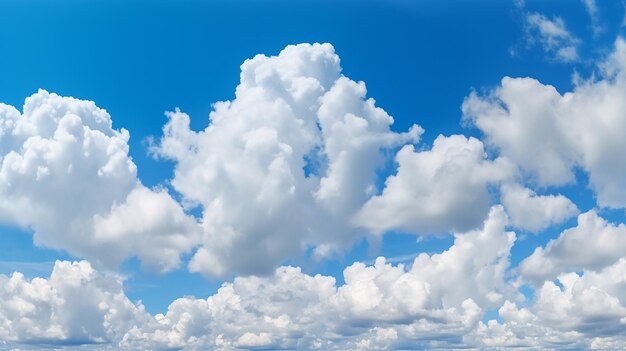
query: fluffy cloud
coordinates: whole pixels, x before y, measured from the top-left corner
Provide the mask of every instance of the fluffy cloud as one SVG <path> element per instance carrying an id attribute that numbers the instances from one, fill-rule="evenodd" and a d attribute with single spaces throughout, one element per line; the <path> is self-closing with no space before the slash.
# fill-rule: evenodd
<path id="1" fill-rule="evenodd" d="M 516 291 L 515 282 L 507 278 L 510 251 L 516 235 L 505 231 L 507 217 L 501 205 L 491 209 L 482 229 L 456 234 L 454 245 L 440 254 L 420 254 L 409 267 L 389 264 L 380 256 L 372 267 L 358 262 L 344 269 L 344 284 L 339 286 L 333 277 L 303 274 L 297 267 L 279 267 L 272 275 L 264 277 L 239 277 L 223 285 L 215 294 L 205 299 L 186 297 L 174 300 L 166 314 L 148 315 L 141 304 L 134 304 L 124 297 L 120 276 L 95 272 L 87 262 L 57 262 L 49 279 L 36 278 L 27 282 L 20 273 L 0 277 L 0 338 L 15 343 L 43 342 L 57 345 L 92 343 L 101 343 L 103 348 L 142 349 L 213 349 L 218 350 L 263 349 L 321 349 L 354 350 L 432 348 L 490 348 L 507 347 L 620 349 L 626 346 L 624 338 L 620 336 L 626 327 L 626 259 L 622 258 L 601 270 L 587 270 L 581 274 L 572 273 L 560 274 L 557 282 L 545 281 L 527 305 Z M 498 307 L 501 321 L 481 322 L 484 311 Z"/>
<path id="2" fill-rule="evenodd" d="M 519 347 L 617 350 L 626 348 L 626 340 L 623 336 L 626 329 L 626 259 L 622 258 L 615 263 L 598 271 L 586 271 L 581 275 L 574 273 L 559 274 L 558 283 L 546 280 L 536 294 L 535 301 L 528 307 L 518 307 L 516 303 L 508 301 L 499 309 L 499 314 L 502 319 L 501 323 L 493 320 L 485 324 L 481 322 L 475 332 L 466 337 L 466 341 L 489 347 Z"/>
<path id="3" fill-rule="evenodd" d="M 538 13 L 526 14 L 525 20 L 526 30 L 528 35 L 527 39 L 532 45 L 537 40 L 545 52 L 551 55 L 554 60 L 565 62 L 572 62 L 578 59 L 577 47 L 579 40 L 566 29 L 564 22 L 560 17 L 550 19 Z"/>
<path id="4" fill-rule="evenodd" d="M 532 232 L 538 232 L 545 229 L 549 226 L 554 224 L 558 224 L 580 213 L 576 205 L 563 195 L 548 195 L 540 196 L 536 194 L 530 189 L 513 184 L 506 184 L 501 187 L 501 200 L 511 218 L 511 224 L 517 228 L 523 229 Z"/>
<path id="5" fill-rule="evenodd" d="M 365 85 L 350 80 L 340 74 L 339 58 L 330 44 L 287 46 L 278 56 L 258 55 L 241 65 L 241 80 L 234 100 L 216 103 L 206 130 L 196 132 L 189 129 L 189 116 L 179 111 L 168 113 L 169 120 L 164 129 L 164 136 L 154 150 L 155 154 L 176 161 L 175 175 L 171 182 L 189 207 L 200 206 L 203 212 L 202 221 L 206 238 L 189 264 L 191 270 L 218 277 L 233 270 L 242 273 L 267 273 L 287 257 L 293 257 L 312 245 L 317 256 L 325 256 L 337 249 L 351 244 L 357 235 L 348 220 L 375 191 L 376 172 L 383 164 L 385 152 L 405 143 L 417 141 L 423 130 L 416 125 L 408 133 L 395 133 L 389 129 L 394 120 L 371 99 L 367 99 Z"/>
<path id="6" fill-rule="evenodd" d="M 459 135 L 447 137 L 440 135 L 434 142 L 431 150 L 416 152 L 413 146 L 405 146 L 395 155 L 398 166 L 397 174 L 387 179 L 382 194 L 374 197 L 368 201 L 354 218 L 354 222 L 378 234 L 394 229 L 425 234 L 445 232 L 449 230 L 467 230 L 478 226 L 488 211 L 491 199 L 488 186 L 511 177 L 513 173 L 513 167 L 503 159 L 492 161 L 487 158 L 483 145 L 479 140 Z"/>
<path id="7" fill-rule="evenodd" d="M 535 283 L 540 283 L 546 279 L 552 279 L 562 272 L 567 271 L 579 271 L 585 269 L 600 269 L 613 263 L 623 257 L 626 250 L 626 226 L 622 223 L 614 225 L 599 217 L 595 211 L 589 211 L 578 216 L 578 226 L 566 230 L 556 239 L 552 240 L 544 247 L 537 247 L 532 255 L 527 258 L 520 264 L 519 269 L 523 277 Z"/>
<path id="8" fill-rule="evenodd" d="M 601 77 L 598 81 L 581 82 L 574 91 L 561 95 L 551 86 L 542 84 L 532 78 L 504 78 L 500 87 L 487 96 L 481 97 L 473 93 L 463 102 L 463 112 L 485 135 L 487 143 L 500 151 L 501 155 L 508 158 L 517 164 L 537 183 L 545 186 L 566 184 L 575 180 L 573 167 L 580 167 L 589 174 L 589 185 L 596 194 L 599 206 L 626 208 L 626 160 L 617 150 L 626 149 L 626 140 L 622 137 L 626 130 L 626 70 L 626 44 L 623 39 L 618 39 L 614 53 L 600 65 Z"/>
<path id="9" fill-rule="evenodd" d="M 37 242 L 54 245 L 57 241 L 50 231 L 39 231 L 38 227 L 54 227 L 73 221 L 66 216 L 82 218 L 95 213 L 108 211 L 114 201 L 121 199 L 136 186 L 136 167 L 128 156 L 128 132 L 124 130 L 119 131 L 112 129 L 110 116 L 103 110 L 98 108 L 91 102 L 62 97 L 42 91 L 26 99 L 23 114 L 11 106 L 0 105 L 1 136 L 0 143 L 1 166 L 0 171 L 1 215 L 4 219 L 35 228 Z"/>
<path id="10" fill-rule="evenodd" d="M 28 343 L 68 344 L 107 343 L 121 339 L 124 334 L 134 323 L 140 322 L 147 316 L 142 306 L 131 303 L 126 297 L 122 289 L 122 282 L 118 276 L 98 273 L 85 261 L 72 263 L 57 261 L 49 279 L 36 278 L 30 281 L 24 279 L 23 274 L 15 273 L 11 276 L 0 275 L 0 339 L 11 342 Z"/>
<path id="11" fill-rule="evenodd" d="M 88 258 L 99 264 L 115 266 L 127 257 L 136 256 L 158 270 L 166 270 L 176 266 L 179 254 L 191 249 L 193 244 L 194 226 L 165 191 L 159 190 L 154 193 L 142 186 L 136 176 L 136 167 L 128 154 L 129 132 L 113 129 L 110 115 L 92 102 L 63 97 L 42 90 L 26 99 L 22 113 L 8 105 L 0 104 L 0 220 L 34 230 L 34 241 L 37 245 L 65 250 L 74 255 Z M 169 237 L 170 234 L 180 234 L 188 238 Z M 163 260 L 156 256 L 166 252 Z M 122 218 L 134 217 L 129 221 Z"/>

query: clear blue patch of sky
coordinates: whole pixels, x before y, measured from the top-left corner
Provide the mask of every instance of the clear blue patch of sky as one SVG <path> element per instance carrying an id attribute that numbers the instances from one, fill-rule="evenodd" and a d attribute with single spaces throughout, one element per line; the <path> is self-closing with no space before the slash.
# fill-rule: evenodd
<path id="1" fill-rule="evenodd" d="M 187 272 L 184 265 L 175 271 L 163 274 L 147 271 L 142 269 L 139 261 L 133 258 L 124 263 L 120 269 L 121 273 L 126 279 L 124 282 L 124 290 L 129 299 L 134 302 L 141 301 L 150 313 L 166 313 L 168 305 L 172 303 L 175 299 L 186 296 L 204 299 L 215 293 L 222 283 L 215 279 L 208 279 L 198 274 Z"/>
<path id="2" fill-rule="evenodd" d="M 6 225 L 0 225 L 0 274 L 9 275 L 17 271 L 23 273 L 27 278 L 40 277 L 47 277 L 52 270 L 55 260 L 73 260 L 72 256 L 55 250 L 33 246 L 33 234 L 29 231 Z"/>

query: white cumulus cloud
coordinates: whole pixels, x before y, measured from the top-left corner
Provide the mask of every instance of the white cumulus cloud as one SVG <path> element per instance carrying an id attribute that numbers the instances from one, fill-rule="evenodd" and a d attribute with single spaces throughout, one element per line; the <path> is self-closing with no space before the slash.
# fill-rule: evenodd
<path id="1" fill-rule="evenodd" d="M 487 323 L 480 322 L 476 330 L 465 337 L 466 341 L 491 348 L 504 347 L 525 347 L 540 348 L 622 350 L 626 347 L 626 282 L 626 259 L 622 258 L 615 263 L 600 270 L 586 270 L 581 274 L 573 273 L 561 273 L 556 281 L 545 281 L 537 291 L 534 301 L 527 307 L 521 307 L 509 300 L 498 310 L 503 322 L 492 320 Z"/>
<path id="2" fill-rule="evenodd" d="M 493 160 L 488 159 L 481 141 L 460 135 L 447 137 L 440 135 L 434 142 L 431 150 L 415 151 L 414 146 L 405 146 L 395 155 L 398 166 L 397 174 L 387 178 L 382 194 L 372 197 L 355 216 L 354 222 L 369 229 L 375 233 L 382 234 L 392 229 L 413 232 L 421 234 L 444 233 L 450 230 L 467 230 L 478 227 L 489 209 L 491 200 L 489 186 L 514 176 L 514 166 L 502 159 Z"/>
<path id="3" fill-rule="evenodd" d="M 523 229 L 532 232 L 538 232 L 547 228 L 548 226 L 558 224 L 578 214 L 579 210 L 573 202 L 563 195 L 538 195 L 532 190 L 516 184 L 506 184 L 501 187 L 501 201 L 511 219 L 511 224 L 517 228 Z"/>
<path id="4" fill-rule="evenodd" d="M 268 273 L 287 257 L 297 256 L 308 247 L 314 247 L 315 255 L 323 257 L 351 244 L 358 235 L 348 220 L 375 191 L 376 172 L 384 163 L 386 151 L 409 142 L 416 142 L 423 130 L 416 125 L 406 133 L 397 133 L 389 130 L 394 120 L 370 98 L 366 98 L 365 84 L 355 82 L 341 75 L 339 58 L 330 44 L 302 44 L 287 47 L 277 56 L 258 55 L 241 65 L 241 80 L 234 100 L 216 103 L 210 117 L 210 124 L 200 132 L 189 130 L 190 117 L 179 111 L 168 113 L 169 120 L 164 129 L 164 135 L 154 150 L 155 154 L 175 161 L 175 175 L 171 182 L 189 207 L 201 206 L 205 239 L 190 263 L 190 269 L 207 275 L 220 276 L 232 271 L 243 273 Z"/>
<path id="5" fill-rule="evenodd" d="M 148 188 L 141 184 L 128 150 L 129 132 L 113 128 L 111 116 L 93 103 L 40 91 L 27 99 L 22 112 L 0 103 L 0 221 L 33 230 L 35 244 L 60 249 L 94 262 L 56 262 L 49 278 L 26 279 L 21 273 L 0 276 L 0 346 L 97 344 L 93 348 L 220 350 L 264 349 L 345 350 L 496 348 L 626 349 L 626 230 L 624 224 L 611 224 L 592 211 L 578 215 L 578 224 L 536 250 L 517 267 L 511 268 L 511 251 L 517 239 L 510 227 L 537 233 L 579 214 L 577 206 L 565 196 L 550 194 L 550 187 L 576 182 L 575 169 L 586 172 L 600 207 L 626 208 L 626 160 L 617 150 L 626 149 L 626 43 L 619 39 L 614 53 L 600 65 L 600 79 L 583 82 L 566 95 L 531 78 L 504 78 L 500 87 L 485 97 L 472 93 L 463 103 L 463 114 L 483 132 L 485 141 L 461 135 L 437 136 L 431 148 L 415 145 L 424 131 L 416 124 L 405 132 L 392 131 L 393 119 L 368 96 L 365 84 L 342 76 L 339 58 L 330 44 L 288 46 L 276 56 L 259 55 L 243 63 L 234 100 L 215 103 L 208 126 L 199 132 L 190 129 L 190 117 L 181 111 L 168 112 L 162 138 L 151 149 L 155 156 L 174 161 L 173 187 L 180 202 L 163 187 Z M 453 232 L 454 244 L 439 254 L 418 253 L 408 266 L 380 257 L 372 264 L 356 262 L 343 269 L 343 285 L 330 276 L 304 274 L 300 268 L 279 264 L 311 251 L 317 258 L 332 255 L 368 235 L 379 238 L 391 230 L 421 235 Z M 205 299 L 187 296 L 172 301 L 165 313 L 150 315 L 140 302 L 131 302 L 123 291 L 123 278 L 107 270 L 134 256 L 150 270 L 165 272 L 180 266 L 189 253 L 188 269 L 211 277 L 241 273 Z M 560 21 L 538 15 L 529 22 L 541 35 L 543 45 L 555 53 L 575 40 Z M 394 154 L 397 168 L 379 190 L 380 173 Z M 483 321 L 485 314 L 498 310 L 499 320 Z M 528 284 L 535 294 L 522 294 L 521 284 Z M 199 219 L 187 214 L 199 208 Z"/>
<path id="6" fill-rule="evenodd" d="M 12 106 L 0 104 L 0 221 L 34 230 L 34 241 L 37 245 L 64 250 L 76 256 L 88 258 L 98 264 L 113 267 L 129 257 L 136 256 L 156 270 L 169 270 L 177 265 L 179 254 L 191 250 L 200 230 L 193 220 L 188 218 L 166 191 L 158 190 L 153 193 L 138 182 L 136 168 L 128 153 L 129 132 L 113 129 L 110 115 L 92 102 L 63 97 L 41 90 L 25 100 L 22 114 Z"/>
<path id="7" fill-rule="evenodd" d="M 624 256 L 626 249 L 626 226 L 622 223 L 615 225 L 598 216 L 594 210 L 578 215 L 578 225 L 562 232 L 558 238 L 552 240 L 544 247 L 537 247 L 532 255 L 527 258 L 520 264 L 519 269 L 523 277 L 533 282 L 541 282 L 546 279 L 553 279 L 562 272 L 575 271 L 586 269 L 598 270 L 615 262 Z"/>
<path id="8" fill-rule="evenodd" d="M 615 51 L 600 65 L 601 75 L 599 80 L 582 82 L 572 91 L 561 95 L 554 87 L 543 84 L 532 78 L 503 78 L 500 86 L 490 94 L 482 97 L 473 93 L 463 102 L 463 112 L 485 135 L 487 144 L 499 150 L 500 154 L 519 165 L 533 181 L 542 186 L 560 185 L 575 182 L 574 168 L 579 167 L 589 174 L 589 187 L 596 193 L 598 204 L 603 207 L 626 208 L 626 160 L 618 150 L 626 149 L 626 139 L 622 137 L 626 129 L 626 43 L 621 38 L 616 41 Z"/>

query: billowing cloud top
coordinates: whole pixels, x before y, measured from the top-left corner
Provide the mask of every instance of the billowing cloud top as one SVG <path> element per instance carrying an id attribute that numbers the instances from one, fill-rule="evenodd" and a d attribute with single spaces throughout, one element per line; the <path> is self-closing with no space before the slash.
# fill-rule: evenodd
<path id="1" fill-rule="evenodd" d="M 216 103 L 206 130 L 196 132 L 189 130 L 189 116 L 179 111 L 169 113 L 162 140 L 154 149 L 155 154 L 176 161 L 173 186 L 189 207 L 201 206 L 204 240 L 190 263 L 191 270 L 218 276 L 233 270 L 244 273 L 267 273 L 288 256 L 292 256 L 311 246 L 315 248 L 315 254 L 322 257 L 351 244 L 359 234 L 348 220 L 375 192 L 376 171 L 382 164 L 384 152 L 408 142 L 416 142 L 423 130 L 415 125 L 406 133 L 396 133 L 389 129 L 394 120 L 371 99 L 366 98 L 365 84 L 355 82 L 341 75 L 340 61 L 330 44 L 302 44 L 285 48 L 278 56 L 270 57 L 259 55 L 241 65 L 241 80 L 234 100 Z"/>

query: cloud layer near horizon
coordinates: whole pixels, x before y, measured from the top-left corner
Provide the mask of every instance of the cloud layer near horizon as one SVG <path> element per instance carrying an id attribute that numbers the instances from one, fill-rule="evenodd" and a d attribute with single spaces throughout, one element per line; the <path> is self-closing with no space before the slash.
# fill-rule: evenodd
<path id="1" fill-rule="evenodd" d="M 626 231 L 624 225 L 603 219 L 597 210 L 581 212 L 557 187 L 578 181 L 574 169 L 583 170 L 600 208 L 626 208 L 626 162 L 616 150 L 626 149 L 626 44 L 619 38 L 613 53 L 600 66 L 599 79 L 583 82 L 565 95 L 531 78 L 504 78 L 500 87 L 483 96 L 473 93 L 462 104 L 465 119 L 484 132 L 484 141 L 462 135 L 438 136 L 432 145 L 418 145 L 423 129 L 416 124 L 404 133 L 392 130 L 393 118 L 367 97 L 365 84 L 341 75 L 340 61 L 330 44 L 302 44 L 285 48 L 278 56 L 259 55 L 243 63 L 235 100 L 216 103 L 207 127 L 200 131 L 190 130 L 190 117 L 181 111 L 168 112 L 162 138 L 150 147 L 153 155 L 174 161 L 172 188 L 142 186 L 128 149 L 129 132 L 113 128 L 111 116 L 93 103 L 40 91 L 27 99 L 22 112 L 0 103 L 0 220 L 32 230 L 35 244 L 67 251 L 85 262 L 57 261 L 50 277 L 29 280 L 19 273 L 0 277 L 0 339 L 7 344 L 91 344 L 132 349 L 363 349 L 541 347 L 624 349 L 626 322 Z M 455 243 L 441 254 L 419 254 L 411 264 L 394 266 L 381 257 L 371 267 L 357 261 L 344 269 L 344 284 L 338 285 L 333 277 L 303 274 L 299 268 L 279 265 L 312 252 L 311 259 L 323 259 L 341 253 L 362 237 L 377 239 L 394 230 L 416 235 L 453 234 Z M 173 301 L 166 314 L 151 315 L 124 294 L 122 277 L 110 272 L 133 256 L 147 269 L 165 272 L 186 264 L 189 270 L 213 277 L 240 274 L 206 299 L 187 297 Z M 578 215 L 578 224 L 534 252 L 515 268 L 509 258 L 518 236 L 512 230 L 537 233 Z M 396 168 L 383 180 L 379 174 L 391 161 Z M 485 315 L 496 310 L 500 319 L 484 321 Z M 531 299 L 520 292 L 523 286 L 535 291 Z"/>
<path id="2" fill-rule="evenodd" d="M 0 274 L 0 338 L 13 343 L 75 343 L 112 344 L 123 349 L 208 349 L 223 350 L 246 349 L 300 349 L 351 350 L 472 347 L 485 348 L 514 346 L 519 347 L 613 348 L 624 346 L 623 330 L 626 313 L 624 288 L 626 283 L 626 259 L 622 258 L 595 270 L 584 270 L 582 274 L 564 272 L 558 276 L 558 284 L 548 279 L 541 285 L 534 301 L 527 301 L 517 290 L 517 283 L 508 276 L 510 250 L 516 239 L 515 233 L 506 231 L 507 217 L 500 205 L 492 208 L 481 229 L 455 234 L 455 244 L 440 254 L 420 254 L 410 266 L 388 264 L 382 256 L 371 266 L 356 262 L 344 270 L 344 284 L 338 286 L 334 277 L 304 274 L 298 267 L 282 266 L 266 277 L 239 277 L 230 283 L 224 283 L 217 293 L 205 299 L 186 297 L 175 300 L 165 314 L 149 315 L 140 303 L 132 303 L 123 293 L 122 280 L 118 275 L 98 273 L 86 262 L 57 262 L 49 279 L 27 280 L 18 272 L 9 277 Z M 502 321 L 481 322 L 483 315 L 496 308 Z"/>

